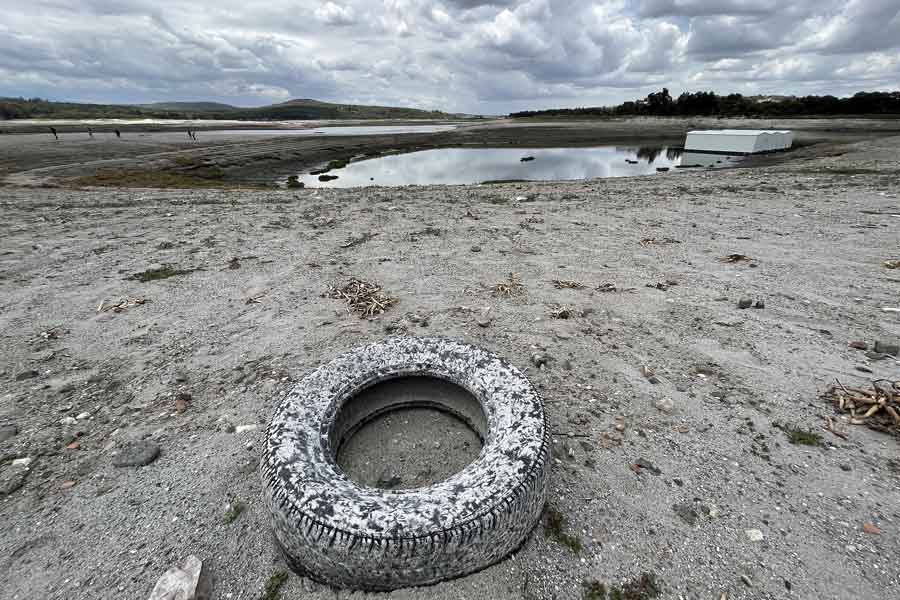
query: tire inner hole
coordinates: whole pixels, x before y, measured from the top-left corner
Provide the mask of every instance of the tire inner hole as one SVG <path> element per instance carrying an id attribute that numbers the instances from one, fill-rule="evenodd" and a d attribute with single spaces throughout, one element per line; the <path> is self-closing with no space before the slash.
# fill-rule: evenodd
<path id="1" fill-rule="evenodd" d="M 480 455 L 486 431 L 486 419 L 480 402 L 466 389 L 442 379 L 428 376 L 406 376 L 379 382 L 362 390 L 347 400 L 339 411 L 329 437 L 337 464 L 349 478 L 361 485 L 386 489 L 409 489 L 425 487 L 444 480 L 463 469 Z"/>

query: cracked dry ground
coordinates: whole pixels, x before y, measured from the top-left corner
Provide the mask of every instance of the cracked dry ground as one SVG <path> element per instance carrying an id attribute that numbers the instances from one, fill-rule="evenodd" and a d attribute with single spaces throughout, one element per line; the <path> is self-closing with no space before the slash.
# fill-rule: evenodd
<path id="1" fill-rule="evenodd" d="M 426 589 L 398 590 L 391 598 L 579 598 L 595 582 L 616 586 L 652 572 L 664 598 L 887 598 L 900 596 L 896 558 L 900 549 L 900 464 L 895 437 L 850 424 L 819 396 L 836 379 L 856 386 L 899 373 L 896 358 L 873 360 L 847 343 L 900 338 L 900 315 L 882 309 L 900 306 L 900 272 L 883 267 L 884 260 L 900 258 L 897 137 L 849 146 L 841 157 L 822 157 L 770 167 L 586 182 L 366 190 L 224 191 L 85 190 L 2 188 L 3 227 L 0 250 L 0 598 L 145 598 L 166 568 L 195 553 L 213 579 L 215 598 L 258 598 L 280 564 L 268 533 L 257 468 L 265 425 L 278 395 L 312 368 L 353 345 L 392 335 L 445 335 L 483 345 L 525 368 L 544 396 L 555 436 L 550 501 L 558 518 L 539 526 L 514 557 L 477 574 Z M 399 301 L 381 316 L 362 320 L 324 293 L 353 277 L 376 282 Z M 334 598 L 336 592 L 291 575 L 282 588 L 283 598 Z M 115 466 L 135 441 L 160 451 L 146 466 Z M 819 433 L 822 445 L 792 445 L 784 427 Z M 517 273 L 523 293 L 495 296 L 492 287 Z M 175 275 L 142 282 L 129 276 L 150 271 Z M 763 309 L 737 309 L 742 298 L 764 301 Z M 821 430 L 830 415 L 846 440 Z M 750 261 L 722 262 L 729 254 L 745 254 Z M 583 283 L 558 290 L 553 280 Z"/>

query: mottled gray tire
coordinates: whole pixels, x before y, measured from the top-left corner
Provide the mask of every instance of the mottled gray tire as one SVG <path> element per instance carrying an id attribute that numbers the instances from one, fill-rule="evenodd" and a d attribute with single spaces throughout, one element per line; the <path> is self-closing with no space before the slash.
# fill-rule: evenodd
<path id="1" fill-rule="evenodd" d="M 352 350 L 311 372 L 279 402 L 268 430 L 262 469 L 266 501 L 272 514 L 275 537 L 291 567 L 299 573 L 335 587 L 376 590 L 425 585 L 471 573 L 503 559 L 521 544 L 539 519 L 545 500 L 550 457 L 547 425 L 542 400 L 532 385 L 519 370 L 485 349 L 447 339 L 396 337 Z M 348 478 L 334 462 L 339 446 L 364 421 L 399 406 L 391 402 L 362 406 L 352 400 L 361 391 L 388 379 L 424 375 L 445 380 L 467 389 L 476 400 L 471 407 L 459 402 L 443 407 L 439 398 L 434 404 L 468 422 L 485 441 L 479 457 L 460 472 L 429 487 L 405 490 L 387 490 L 361 486 Z"/>

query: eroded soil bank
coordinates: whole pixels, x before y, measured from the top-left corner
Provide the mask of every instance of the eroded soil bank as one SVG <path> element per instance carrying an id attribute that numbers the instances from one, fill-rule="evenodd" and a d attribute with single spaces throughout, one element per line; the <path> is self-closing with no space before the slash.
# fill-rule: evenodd
<path id="1" fill-rule="evenodd" d="M 900 306 L 900 272 L 882 264 L 900 257 L 900 137 L 853 144 L 758 168 L 573 183 L 298 191 L 2 188 L 0 260 L 0 598 L 146 598 L 163 571 L 192 553 L 203 560 L 217 598 L 258 598 L 281 564 L 269 534 L 257 470 L 265 426 L 279 395 L 317 365 L 356 344 L 392 335 L 444 335 L 483 345 L 525 369 L 544 396 L 555 436 L 550 515 L 513 558 L 477 574 L 430 588 L 397 591 L 390 598 L 579 598 L 595 582 L 618 586 L 652 572 L 664 598 L 890 598 L 900 593 L 895 557 L 900 553 L 900 467 L 897 437 L 851 424 L 820 396 L 835 379 L 855 388 L 900 372 L 896 357 L 874 359 L 848 342 L 897 342 L 900 315 L 882 309 Z M 362 320 L 325 292 L 352 277 L 378 283 L 398 301 L 381 316 Z M 284 598 L 334 599 L 337 593 L 292 574 L 282 588 Z M 520 279 L 522 293 L 496 293 L 512 272 Z M 829 416 L 845 439 L 823 430 Z M 738 309 L 745 297 L 765 308 Z M 584 285 L 558 289 L 555 279 Z M 732 253 L 751 259 L 723 262 Z"/>

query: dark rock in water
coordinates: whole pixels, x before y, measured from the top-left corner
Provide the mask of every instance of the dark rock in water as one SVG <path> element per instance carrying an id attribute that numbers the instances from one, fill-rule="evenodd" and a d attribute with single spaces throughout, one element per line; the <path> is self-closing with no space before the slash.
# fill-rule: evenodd
<path id="1" fill-rule="evenodd" d="M 35 378 L 39 376 L 39 372 L 35 370 L 29 370 L 19 373 L 15 378 L 16 381 L 26 381 L 24 380 Z"/>
<path id="2" fill-rule="evenodd" d="M 5 441 L 13 437 L 18 434 L 18 427 L 14 424 L 5 424 L 0 426 L 0 442 Z"/>
<path id="3" fill-rule="evenodd" d="M 753 300 L 750 298 L 743 298 L 739 300 L 738 304 L 738 308 L 741 309 L 746 309 L 750 308 L 753 304 Z"/>
<path id="4" fill-rule="evenodd" d="M 323 174 L 318 176 L 318 180 L 322 182 L 326 182 L 338 179 L 339 177 L 335 175 L 331 175 Z"/>
<path id="5" fill-rule="evenodd" d="M 880 353 L 888 354 L 896 356 L 900 353 L 900 344 L 880 340 L 875 342 L 874 347 L 874 351 Z"/>
<path id="6" fill-rule="evenodd" d="M 656 170 L 658 172 L 668 172 L 670 168 L 666 167 L 657 167 Z"/>
<path id="7" fill-rule="evenodd" d="M 134 443 L 124 448 L 114 460 L 113 465 L 117 467 L 144 466 L 148 465 L 157 459 L 160 453 L 160 447 L 150 442 L 143 441 Z"/>
<path id="8" fill-rule="evenodd" d="M 288 177 L 287 181 L 286 186 L 291 189 L 300 189 L 305 187 L 304 183 L 299 181 L 298 175 L 293 175 Z"/>
<path id="9" fill-rule="evenodd" d="M 535 160 L 535 157 L 533 156 L 527 156 L 520 159 L 520 162 L 529 162 Z"/>

